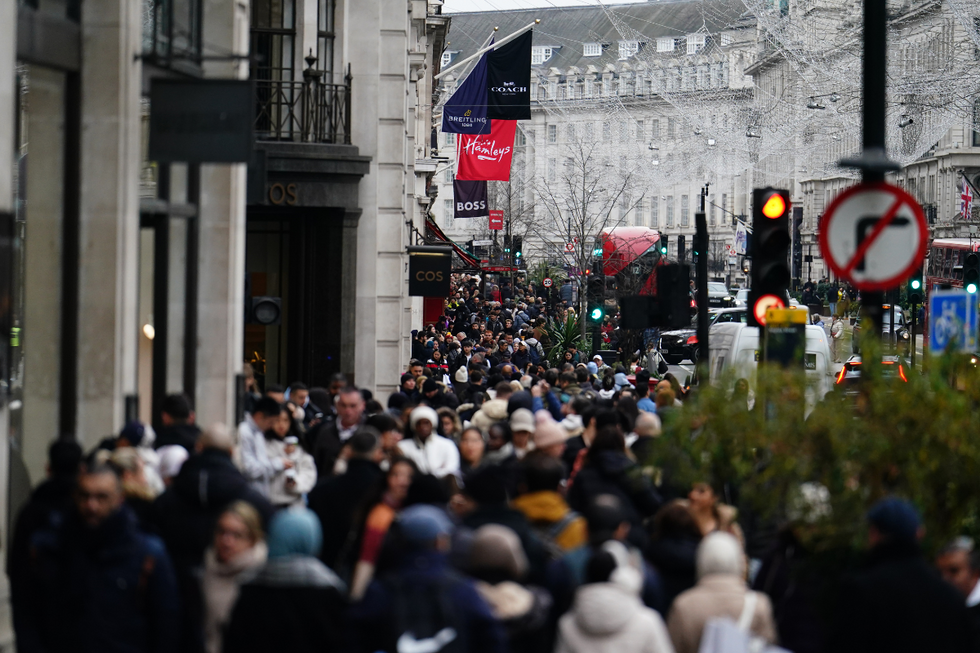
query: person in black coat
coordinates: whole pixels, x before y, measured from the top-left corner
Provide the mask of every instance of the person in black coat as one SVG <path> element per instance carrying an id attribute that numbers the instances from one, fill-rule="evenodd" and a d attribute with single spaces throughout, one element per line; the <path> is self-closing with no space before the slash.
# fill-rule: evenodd
<path id="1" fill-rule="evenodd" d="M 877 503 L 868 513 L 870 552 L 864 568 L 852 574 L 841 582 L 834 605 L 836 618 L 825 650 L 841 653 L 909 653 L 927 651 L 962 653 L 973 650 L 970 624 L 963 598 L 930 567 L 923 557 L 918 543 L 924 533 L 918 514 L 908 502 L 888 497 Z"/>
<path id="2" fill-rule="evenodd" d="M 213 429 L 203 433 L 197 445 L 199 452 L 186 461 L 171 485 L 153 504 L 151 518 L 172 557 L 180 591 L 183 613 L 181 651 L 194 653 L 203 650 L 202 610 L 200 590 L 197 581 L 198 573 L 203 563 L 204 552 L 213 540 L 214 529 L 218 519 L 227 506 L 236 501 L 243 500 L 255 506 L 266 523 L 274 511 L 268 500 L 250 487 L 248 482 L 231 460 L 233 445 L 230 433 L 226 430 Z"/>
<path id="3" fill-rule="evenodd" d="M 662 499 L 648 478 L 643 475 L 640 467 L 625 454 L 625 438 L 616 427 L 606 426 L 599 430 L 586 455 L 585 462 L 572 480 L 567 499 L 571 508 L 583 513 L 593 497 L 606 494 L 616 496 L 622 501 L 631 525 L 629 541 L 642 550 L 646 545 L 646 535 L 643 529 L 643 520 L 655 514 L 662 504 Z"/>
<path id="4" fill-rule="evenodd" d="M 30 542 L 35 533 L 47 527 L 55 514 L 64 514 L 71 510 L 73 492 L 82 457 L 82 448 L 76 441 L 62 438 L 53 442 L 48 449 L 48 478 L 34 490 L 28 502 L 21 510 L 16 521 L 10 546 L 7 553 L 7 573 L 10 580 L 14 623 L 16 629 L 21 616 L 19 608 L 22 604 L 19 600 L 29 588 L 27 571 L 30 554 Z"/>
<path id="5" fill-rule="evenodd" d="M 435 380 L 430 378 L 425 381 L 423 385 L 421 401 L 434 409 L 445 407 L 455 410 L 460 404 L 459 400 L 454 394 L 445 392 Z"/>
<path id="6" fill-rule="evenodd" d="M 351 450 L 351 457 L 347 464 L 347 470 L 343 475 L 328 477 L 318 484 L 308 495 L 308 506 L 319 518 L 323 533 L 323 543 L 320 554 L 320 560 L 333 570 L 341 570 L 348 561 L 343 559 L 345 550 L 353 547 L 349 545 L 356 515 L 364 500 L 376 486 L 385 482 L 385 475 L 377 462 L 381 455 L 381 438 L 377 430 L 368 425 L 357 430 L 347 443 Z"/>
<path id="7" fill-rule="evenodd" d="M 674 500 L 664 505 L 655 516 L 650 536 L 650 542 L 645 552 L 647 560 L 659 571 L 663 583 L 664 597 L 663 614 L 668 613 L 674 599 L 681 593 L 695 586 L 697 581 L 696 566 L 696 552 L 701 540 L 701 533 L 686 504 L 680 500 Z"/>
<path id="8" fill-rule="evenodd" d="M 305 653 L 342 650 L 346 609 L 346 587 L 336 574 L 318 560 L 322 536 L 319 521 L 311 511 L 301 508 L 279 511 L 271 523 L 268 539 L 268 563 L 254 578 L 243 585 L 232 613 L 224 641 L 223 653 L 266 653 L 272 651 Z"/>
<path id="9" fill-rule="evenodd" d="M 194 424 L 194 413 L 186 396 L 179 394 L 166 396 L 161 407 L 161 417 L 162 427 L 156 435 L 153 444 L 154 449 L 158 449 L 164 446 L 179 445 L 187 449 L 189 453 L 194 453 L 195 445 L 201 433 L 201 429 Z"/>
<path id="10" fill-rule="evenodd" d="M 176 653 L 180 649 L 180 608 L 178 591 L 170 558 L 161 540 L 138 530 L 135 517 L 125 504 L 121 478 L 107 465 L 91 465 L 78 475 L 74 507 L 31 536 L 26 574 L 27 593 L 19 599 L 16 633 L 18 651 L 29 653 L 64 651 L 94 651 L 145 653 Z"/>

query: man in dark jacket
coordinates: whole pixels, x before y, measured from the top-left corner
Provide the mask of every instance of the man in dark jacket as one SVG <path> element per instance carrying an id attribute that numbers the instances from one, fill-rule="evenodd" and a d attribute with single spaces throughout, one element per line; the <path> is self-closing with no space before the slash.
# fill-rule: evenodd
<path id="1" fill-rule="evenodd" d="M 361 602 L 353 606 L 348 615 L 350 649 L 354 653 L 372 653 L 376 651 L 421 651 L 445 653 L 502 653 L 507 649 L 505 632 L 471 582 L 455 572 L 448 563 L 447 554 L 453 527 L 442 508 L 420 504 L 405 509 L 389 534 L 394 543 L 389 548 L 401 557 L 393 570 L 372 582 Z"/>
<path id="2" fill-rule="evenodd" d="M 170 445 L 181 445 L 190 453 L 194 452 L 196 443 L 201 431 L 194 422 L 195 416 L 187 397 L 180 394 L 166 396 L 161 407 L 161 420 L 162 426 L 153 444 L 155 449 Z"/>
<path id="3" fill-rule="evenodd" d="M 969 620 L 962 597 L 935 572 L 924 560 L 918 544 L 924 532 L 917 512 L 908 502 L 894 498 L 887 498 L 877 503 L 868 513 L 870 553 L 865 568 L 842 581 L 834 606 L 837 618 L 826 649 L 841 653 L 905 652 L 938 651 L 954 653 L 973 651 Z"/>
<path id="4" fill-rule="evenodd" d="M 27 653 L 55 651 L 158 653 L 179 651 L 180 609 L 174 573 L 167 552 L 159 538 L 138 531 L 135 517 L 126 506 L 120 478 L 108 466 L 95 466 L 83 471 L 78 478 L 74 508 L 46 529 L 35 533 L 30 544 L 29 592 L 21 606 L 16 635 L 18 651 Z"/>
<path id="5" fill-rule="evenodd" d="M 19 628 L 17 622 L 22 616 L 20 609 L 23 605 L 21 599 L 29 588 L 29 568 L 31 540 L 36 533 L 49 526 L 53 515 L 64 515 L 72 509 L 72 496 L 82 457 L 82 449 L 76 441 L 62 438 L 52 443 L 48 451 L 48 478 L 34 490 L 29 501 L 21 511 L 17 519 L 7 557 L 7 573 L 10 580 L 15 629 Z"/>
<path id="6" fill-rule="evenodd" d="M 365 402 L 360 390 L 353 386 L 347 386 L 338 395 L 336 402 L 337 418 L 329 423 L 322 425 L 311 434 L 310 441 L 319 479 L 324 479 L 332 475 L 337 460 L 344 445 L 363 423 L 364 418 Z"/>
<path id="7" fill-rule="evenodd" d="M 215 523 L 226 507 L 238 500 L 244 500 L 256 507 L 266 522 L 271 517 L 272 508 L 267 499 L 251 488 L 248 482 L 231 460 L 233 445 L 230 434 L 226 428 L 213 428 L 203 433 L 197 444 L 198 453 L 185 462 L 172 484 L 153 504 L 152 518 L 173 560 L 181 595 L 184 619 L 181 650 L 185 652 L 203 651 L 202 611 L 200 590 L 196 581 L 206 548 L 213 542 Z"/>
<path id="8" fill-rule="evenodd" d="M 980 649 L 980 554 L 973 539 L 968 537 L 958 537 L 941 549 L 936 560 L 936 565 L 944 580 L 958 590 L 964 598 L 970 619 L 976 651 Z"/>
<path id="9" fill-rule="evenodd" d="M 353 549 L 349 544 L 356 515 L 360 508 L 368 509 L 362 503 L 370 492 L 384 481 L 385 476 L 378 463 L 382 453 L 380 435 L 376 429 L 362 425 L 348 441 L 351 453 L 344 475 L 327 477 L 308 494 L 308 506 L 320 520 L 324 537 L 320 558 L 327 566 L 336 571 L 343 569 L 348 560 L 342 559 L 345 549 Z"/>
<path id="10" fill-rule="evenodd" d="M 455 395 L 445 392 L 434 379 L 428 379 L 424 382 L 422 391 L 423 397 L 423 402 L 434 409 L 445 407 L 455 410 L 459 405 L 459 400 Z"/>

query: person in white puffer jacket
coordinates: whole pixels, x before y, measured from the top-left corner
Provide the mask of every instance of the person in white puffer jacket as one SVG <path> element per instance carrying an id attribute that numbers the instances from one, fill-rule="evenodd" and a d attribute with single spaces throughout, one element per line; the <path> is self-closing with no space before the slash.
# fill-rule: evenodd
<path id="1" fill-rule="evenodd" d="M 586 568 L 586 583 L 577 590 L 572 608 L 559 621 L 556 653 L 675 653 L 663 620 L 657 612 L 645 606 L 641 601 L 642 575 L 629 562 L 629 553 L 623 544 L 617 541 L 609 541 L 593 555 Z"/>

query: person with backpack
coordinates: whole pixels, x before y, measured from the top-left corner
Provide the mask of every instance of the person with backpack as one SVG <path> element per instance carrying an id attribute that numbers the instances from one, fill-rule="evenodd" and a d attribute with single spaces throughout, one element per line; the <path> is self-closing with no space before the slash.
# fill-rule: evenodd
<path id="1" fill-rule="evenodd" d="M 745 582 L 745 554 L 735 536 L 725 532 L 715 531 L 706 536 L 699 545 L 696 556 L 697 586 L 682 593 L 675 599 L 667 621 L 668 628 L 676 653 L 712 653 L 718 649 L 701 647 L 701 642 L 707 626 L 713 630 L 731 629 L 737 622 L 739 629 L 770 644 L 777 640 L 771 603 L 766 595 L 750 591 Z M 723 624 L 718 624 L 718 618 L 728 620 Z M 712 638 L 712 642 L 721 640 Z"/>
<path id="2" fill-rule="evenodd" d="M 586 565 L 584 583 L 576 592 L 572 608 L 559 621 L 556 653 L 675 653 L 663 621 L 657 612 L 643 605 L 640 599 L 642 576 L 630 563 L 628 550 L 621 542 L 609 541 L 593 554 Z"/>
<path id="3" fill-rule="evenodd" d="M 566 553 L 586 544 L 588 540 L 588 529 L 586 521 L 578 512 L 571 510 L 560 492 L 560 488 L 564 473 L 564 468 L 560 460 L 541 451 L 533 451 L 521 463 L 521 480 L 519 484 L 520 494 L 512 502 L 512 507 L 524 514 L 533 531 L 544 545 L 551 559 L 557 559 Z"/>
<path id="4" fill-rule="evenodd" d="M 363 600 L 352 606 L 347 615 L 349 650 L 353 653 L 420 651 L 427 653 L 506 653 L 507 645 L 504 630 L 472 582 L 452 569 L 447 556 L 454 527 L 443 509 L 430 505 L 417 504 L 405 509 L 392 527 L 390 550 L 398 553 L 399 558 L 389 570 L 369 585 Z"/>

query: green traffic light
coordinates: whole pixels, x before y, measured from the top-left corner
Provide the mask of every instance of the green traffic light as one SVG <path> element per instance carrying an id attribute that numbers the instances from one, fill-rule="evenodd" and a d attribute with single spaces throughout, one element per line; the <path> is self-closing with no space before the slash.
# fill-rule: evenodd
<path id="1" fill-rule="evenodd" d="M 667 249 L 668 248 L 664 247 L 660 249 L 661 253 L 661 254 L 666 255 L 667 253 Z"/>
<path id="2" fill-rule="evenodd" d="M 978 290 L 978 287 L 976 283 L 968 283 L 965 288 L 968 293 L 972 294 L 976 294 Z"/>
<path id="3" fill-rule="evenodd" d="M 921 288 L 921 281 L 918 279 L 913 279 L 910 284 L 912 289 L 917 290 Z"/>
<path id="4" fill-rule="evenodd" d="M 591 313 L 591 318 L 596 321 L 600 320 L 603 316 L 603 312 L 601 308 L 594 308 Z"/>

